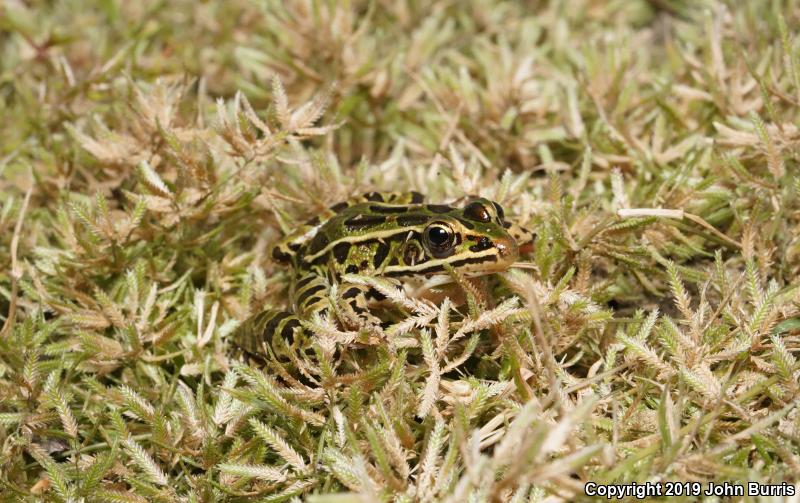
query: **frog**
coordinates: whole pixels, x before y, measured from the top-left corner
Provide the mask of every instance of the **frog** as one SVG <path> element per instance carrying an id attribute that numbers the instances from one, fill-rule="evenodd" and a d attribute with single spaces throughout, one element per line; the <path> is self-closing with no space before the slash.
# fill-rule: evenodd
<path id="1" fill-rule="evenodd" d="M 415 192 L 369 192 L 331 206 L 296 229 L 273 247 L 272 257 L 276 262 L 291 269 L 290 309 L 264 309 L 247 318 L 233 333 L 233 343 L 245 354 L 258 359 L 308 350 L 314 339 L 303 322 L 318 316 L 329 316 L 334 309 L 330 293 L 335 286 L 338 296 L 354 315 L 370 323 L 377 322 L 368 309 L 371 300 L 381 300 L 383 295 L 361 282 L 347 281 L 354 276 L 370 276 L 384 279 L 401 288 L 404 279 L 448 274 L 456 271 L 464 277 L 476 277 L 505 271 L 517 261 L 521 251 L 531 249 L 535 236 L 531 231 L 508 220 L 501 205 L 486 198 L 471 196 L 449 204 L 427 204 L 422 193 Z"/>

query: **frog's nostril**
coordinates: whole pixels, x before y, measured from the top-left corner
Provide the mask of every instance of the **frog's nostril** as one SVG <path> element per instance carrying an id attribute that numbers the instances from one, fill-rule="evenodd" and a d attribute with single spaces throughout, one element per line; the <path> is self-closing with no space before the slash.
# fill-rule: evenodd
<path id="1" fill-rule="evenodd" d="M 504 240 L 496 242 L 496 247 L 498 251 L 501 258 L 506 258 L 517 255 L 517 247 L 516 243 L 512 240 Z"/>

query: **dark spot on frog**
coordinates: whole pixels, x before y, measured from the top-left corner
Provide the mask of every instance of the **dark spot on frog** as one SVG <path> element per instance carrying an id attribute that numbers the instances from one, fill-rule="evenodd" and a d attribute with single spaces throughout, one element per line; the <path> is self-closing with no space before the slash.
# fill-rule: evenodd
<path id="1" fill-rule="evenodd" d="M 287 312 L 279 312 L 273 317 L 268 321 L 262 333 L 262 340 L 266 334 L 267 335 L 274 334 L 279 324 L 285 319 L 293 315 Z"/>
<path id="2" fill-rule="evenodd" d="M 312 281 L 318 278 L 318 276 L 314 275 L 309 275 L 305 277 L 304 277 L 297 282 L 296 287 L 297 290 L 300 290 Z"/>
<path id="3" fill-rule="evenodd" d="M 338 263 L 343 263 L 347 260 L 350 248 L 350 244 L 346 242 L 340 242 L 334 246 L 333 250 L 333 254 Z"/>
<path id="4" fill-rule="evenodd" d="M 349 204 L 346 202 L 340 202 L 329 207 L 330 210 L 337 213 L 349 207 Z"/>
<path id="5" fill-rule="evenodd" d="M 326 247 L 329 243 L 329 239 L 325 233 L 319 232 L 315 237 L 311 243 L 309 250 L 310 254 L 315 254 L 319 252 Z"/>
<path id="6" fill-rule="evenodd" d="M 380 268 L 383 262 L 389 254 L 389 250 L 390 248 L 388 244 L 384 243 L 383 244 L 379 244 L 375 251 L 373 259 L 373 267 L 376 269 Z"/>
<path id="7" fill-rule="evenodd" d="M 286 323 L 281 331 L 281 338 L 288 340 L 294 340 L 294 333 L 295 329 L 300 328 L 302 324 L 296 319 L 291 319 Z"/>
<path id="8" fill-rule="evenodd" d="M 342 298 L 344 299 L 348 299 L 355 298 L 361 291 L 361 289 L 357 287 L 350 287 L 342 294 Z"/>
<path id="9" fill-rule="evenodd" d="M 387 217 L 378 215 L 358 215 L 345 221 L 345 224 L 349 230 L 357 230 L 363 228 L 376 226 L 385 223 Z"/>
<path id="10" fill-rule="evenodd" d="M 385 295 L 378 291 L 373 288 L 370 288 L 367 293 L 367 297 L 371 299 L 373 299 L 377 301 L 382 301 L 386 299 L 387 298 Z"/>
<path id="11" fill-rule="evenodd" d="M 489 249 L 493 247 L 493 243 L 489 238 L 484 236 L 479 238 L 477 244 L 469 247 L 470 251 L 476 252 L 485 250 Z"/>
<path id="12" fill-rule="evenodd" d="M 370 205 L 368 209 L 372 212 L 380 214 L 400 214 L 405 213 L 410 209 L 405 206 L 390 206 L 374 205 Z"/>
<path id="13" fill-rule="evenodd" d="M 326 285 L 320 284 L 312 287 L 303 292 L 298 296 L 297 303 L 301 305 L 305 304 L 307 300 L 315 294 L 325 289 L 326 289 Z"/>
<path id="14" fill-rule="evenodd" d="M 273 259 L 279 262 L 289 262 L 291 258 L 292 257 L 288 254 L 284 252 L 278 247 L 277 247 L 273 249 L 272 255 Z"/>
<path id="15" fill-rule="evenodd" d="M 425 207 L 429 210 L 434 213 L 441 214 L 448 213 L 454 209 L 450 206 L 444 205 L 430 204 Z"/>

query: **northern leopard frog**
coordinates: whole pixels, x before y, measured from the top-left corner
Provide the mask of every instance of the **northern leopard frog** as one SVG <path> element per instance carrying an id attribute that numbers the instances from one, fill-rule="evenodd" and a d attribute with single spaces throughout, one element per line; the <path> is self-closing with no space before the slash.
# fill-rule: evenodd
<path id="1" fill-rule="evenodd" d="M 420 193 L 382 193 L 372 192 L 333 206 L 282 240 L 273 250 L 274 260 L 293 266 L 293 282 L 290 294 L 293 311 L 269 310 L 259 312 L 245 321 L 233 335 L 234 343 L 247 353 L 262 358 L 271 352 L 278 355 L 308 348 L 309 341 L 301 322 L 315 313 L 324 314 L 332 308 L 328 293 L 336 283 L 340 294 L 358 317 L 369 317 L 366 308 L 368 299 L 381 298 L 378 293 L 362 285 L 344 282 L 343 275 L 352 274 L 396 278 L 441 274 L 452 268 L 467 276 L 477 276 L 505 270 L 517 259 L 520 247 L 532 244 L 532 234 L 523 228 L 508 222 L 500 205 L 483 198 L 468 198 L 462 206 L 425 204 Z"/>

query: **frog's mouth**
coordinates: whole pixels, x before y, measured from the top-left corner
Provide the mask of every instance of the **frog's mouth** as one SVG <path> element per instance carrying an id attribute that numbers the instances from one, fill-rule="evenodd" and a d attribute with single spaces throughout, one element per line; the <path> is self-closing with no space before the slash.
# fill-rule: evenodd
<path id="1" fill-rule="evenodd" d="M 454 260 L 451 264 L 467 276 L 472 277 L 504 271 L 508 269 L 519 257 L 519 250 L 516 242 L 512 237 L 495 239 L 492 248 L 483 253 L 476 254 L 472 257 Z"/>

